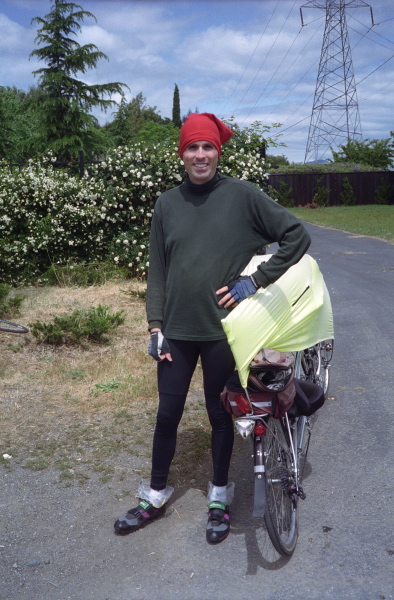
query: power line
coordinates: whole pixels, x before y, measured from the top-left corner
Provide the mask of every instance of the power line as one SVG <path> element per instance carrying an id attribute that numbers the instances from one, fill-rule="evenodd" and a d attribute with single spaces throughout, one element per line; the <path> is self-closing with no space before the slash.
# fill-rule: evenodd
<path id="1" fill-rule="evenodd" d="M 289 18 L 294 6 L 298 0 L 294 0 L 294 2 L 283 24 L 278 33 L 267 54 L 266 54 L 262 64 L 260 66 L 254 77 L 243 96 L 237 106 L 235 110 L 235 112 L 237 111 L 256 79 L 264 65 L 270 54 L 277 40 Z"/>
<path id="2" fill-rule="evenodd" d="M 381 91 L 394 84 L 394 81 L 391 81 L 384 86 L 375 91 L 368 95 L 361 99 L 363 100 L 363 101 L 381 92 Z"/>
<path id="3" fill-rule="evenodd" d="M 279 4 L 280 0 L 277 0 L 277 3 L 264 29 L 255 48 L 246 65 L 235 87 L 231 93 L 227 98 L 221 110 L 223 112 L 231 97 L 233 96 L 246 72 L 253 58 L 270 23 Z"/>
<path id="4" fill-rule="evenodd" d="M 370 73 L 358 82 L 357 86 L 358 85 L 373 74 L 374 73 L 387 63 L 394 58 L 394 54 L 376 68 Z"/>
<path id="5" fill-rule="evenodd" d="M 297 33 L 297 34 L 293 41 L 282 60 L 266 85 L 263 89 L 258 99 L 249 112 L 245 117 L 243 121 L 244 122 L 248 117 L 254 108 L 257 107 L 264 93 L 267 89 L 275 76 L 282 65 L 288 54 L 293 46 L 299 35 L 301 30 Z M 275 88 L 280 83 L 281 79 L 279 81 L 270 92 L 272 93 Z M 282 77 L 283 78 L 284 74 Z"/>
<path id="6" fill-rule="evenodd" d="M 309 68 L 300 78 L 293 86 L 288 92 L 284 98 L 271 110 L 271 112 L 265 115 L 262 120 L 267 119 L 275 110 L 281 106 L 286 99 L 303 80 L 315 65 L 317 61 L 316 59 Z M 270 92 L 271 94 L 275 88 L 298 60 L 300 56 L 302 56 L 314 37 L 318 33 L 319 29 L 318 27 L 313 34 L 306 43 L 303 47 L 299 53 L 283 74 L 277 84 Z M 317 19 L 312 22 L 314 22 L 319 19 Z"/>

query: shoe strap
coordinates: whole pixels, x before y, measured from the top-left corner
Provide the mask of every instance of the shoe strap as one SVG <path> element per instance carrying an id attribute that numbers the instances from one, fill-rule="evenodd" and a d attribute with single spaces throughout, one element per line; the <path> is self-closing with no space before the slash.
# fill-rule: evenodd
<path id="1" fill-rule="evenodd" d="M 214 501 L 209 504 L 209 509 L 219 509 L 225 511 L 226 509 L 226 505 L 220 502 Z"/>

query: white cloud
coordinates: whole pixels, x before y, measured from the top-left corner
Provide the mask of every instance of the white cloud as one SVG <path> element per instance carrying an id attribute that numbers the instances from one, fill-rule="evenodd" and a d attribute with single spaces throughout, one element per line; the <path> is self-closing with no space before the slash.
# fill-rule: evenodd
<path id="1" fill-rule="evenodd" d="M 23 27 L 10 19 L 5 15 L 0 13 L 0 51 L 3 53 L 21 55 L 27 48 L 31 49 L 31 44 L 35 36 L 32 31 Z"/>
<path id="2" fill-rule="evenodd" d="M 157 106 L 162 116 L 171 116 L 174 84 L 179 85 L 182 115 L 190 109 L 217 113 L 227 118 L 234 114 L 239 125 L 248 125 L 257 118 L 267 124 L 281 122 L 285 130 L 283 139 L 289 146 L 274 152 L 287 154 L 291 160 L 302 160 L 305 150 L 324 28 L 324 10 L 311 9 L 304 13 L 306 26 L 301 29 L 299 8 L 306 0 L 279 3 L 275 0 L 222 2 L 140 1 L 80 0 L 81 5 L 96 16 L 97 20 L 85 19 L 78 41 L 82 44 L 93 43 L 110 58 L 98 62 L 96 69 L 88 71 L 83 79 L 91 83 L 124 82 L 131 88 L 126 94 L 128 101 L 141 91 L 150 106 Z M 348 21 L 358 93 L 363 134 L 369 138 L 387 137 L 394 126 L 392 115 L 394 85 L 386 85 L 394 80 L 394 59 L 383 67 L 377 68 L 394 53 L 391 13 L 387 0 L 376 0 L 373 4 L 375 23 L 382 23 L 368 32 L 369 11 L 361 8 L 349 15 Z M 45 64 L 28 57 L 34 47 L 36 24 L 30 25 L 31 18 L 37 15 L 43 16 L 50 11 L 50 0 L 2 0 L 0 10 L 1 85 L 13 85 L 25 89 L 37 82 L 31 72 Z M 100 116 L 101 122 L 107 122 L 109 114 Z"/>

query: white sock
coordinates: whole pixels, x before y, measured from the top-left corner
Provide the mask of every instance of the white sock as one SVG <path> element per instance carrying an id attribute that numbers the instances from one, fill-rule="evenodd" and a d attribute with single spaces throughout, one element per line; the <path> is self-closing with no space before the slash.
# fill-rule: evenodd
<path id="1" fill-rule="evenodd" d="M 209 499 L 210 502 L 214 502 L 214 501 L 222 503 L 226 505 L 227 501 L 227 486 L 216 486 L 212 485 L 212 488 L 210 492 Z"/>
<path id="2" fill-rule="evenodd" d="M 149 496 L 149 500 L 151 503 L 155 508 L 159 508 L 164 504 L 165 498 L 165 489 L 163 490 L 155 490 L 151 488 L 150 489 Z"/>
<path id="3" fill-rule="evenodd" d="M 208 495 L 207 493 L 208 504 L 212 502 L 219 502 L 225 505 L 230 505 L 233 499 L 234 491 L 234 482 L 230 482 L 225 486 L 216 486 L 209 482 L 208 487 Z"/>

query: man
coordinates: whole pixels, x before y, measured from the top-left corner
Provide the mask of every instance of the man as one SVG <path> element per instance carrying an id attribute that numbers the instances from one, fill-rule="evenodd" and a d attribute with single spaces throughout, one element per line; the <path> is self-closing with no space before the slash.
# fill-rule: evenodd
<path id="1" fill-rule="evenodd" d="M 159 405 L 153 443 L 151 484 L 141 483 L 139 490 L 140 504 L 115 522 L 115 532 L 122 535 L 129 533 L 163 514 L 172 489 L 167 486 L 168 473 L 175 452 L 177 429 L 182 416 L 191 378 L 200 356 L 202 366 L 206 407 L 212 429 L 212 448 L 213 478 L 209 484 L 208 499 L 209 508 L 206 535 L 208 543 L 218 543 L 226 538 L 230 528 L 229 508 L 234 485 L 228 483 L 228 473 L 233 444 L 234 431 L 231 417 L 220 405 L 220 395 L 228 378 L 234 370 L 234 360 L 221 324 L 230 309 L 246 298 L 275 281 L 304 255 L 310 243 L 309 235 L 299 221 L 255 186 L 247 182 L 221 175 L 216 169 L 223 145 L 231 138 L 233 132 L 212 113 L 191 114 L 180 131 L 179 153 L 186 170 L 186 181 L 179 186 L 162 194 L 156 204 L 152 221 L 147 296 L 147 313 L 150 335 L 149 354 L 158 361 Z M 262 262 L 252 276 L 240 278 L 240 274 L 260 246 L 278 241 L 279 251 L 267 262 Z"/>

